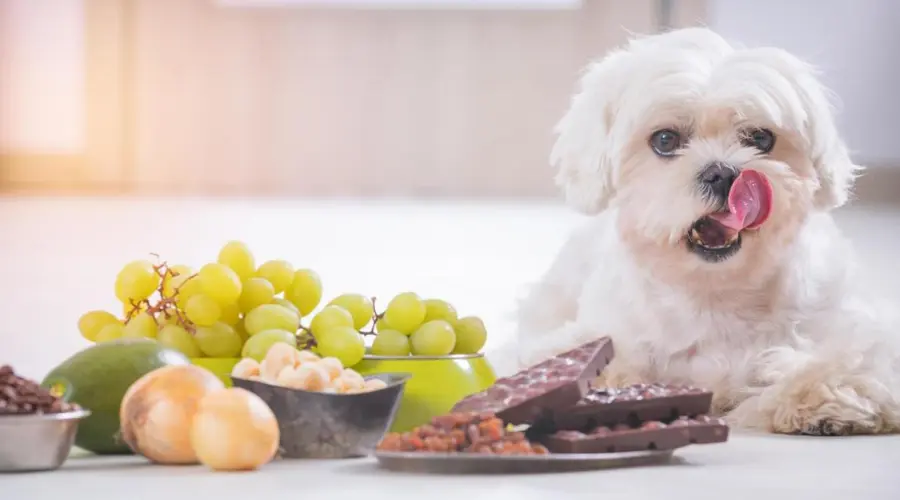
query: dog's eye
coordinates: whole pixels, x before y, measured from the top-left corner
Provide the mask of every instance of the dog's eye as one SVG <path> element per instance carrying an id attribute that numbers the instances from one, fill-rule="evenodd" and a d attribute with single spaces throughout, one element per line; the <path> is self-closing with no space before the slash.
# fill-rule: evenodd
<path id="1" fill-rule="evenodd" d="M 677 150 L 681 147 L 682 143 L 680 134 L 677 132 L 669 129 L 665 129 L 654 132 L 650 138 L 649 144 L 655 153 L 660 156 L 673 156 Z"/>
<path id="2" fill-rule="evenodd" d="M 763 153 L 767 153 L 771 151 L 775 144 L 775 137 L 773 133 L 766 129 L 754 129 L 745 133 L 742 142 L 746 147 L 754 147 Z"/>

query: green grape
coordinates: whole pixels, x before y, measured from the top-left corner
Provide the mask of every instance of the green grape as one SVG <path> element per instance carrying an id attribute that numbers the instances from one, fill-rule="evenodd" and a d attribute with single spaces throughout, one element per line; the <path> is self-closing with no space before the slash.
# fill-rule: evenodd
<path id="1" fill-rule="evenodd" d="M 425 317 L 422 323 L 437 320 L 443 320 L 452 324 L 454 322 L 459 318 L 456 310 L 452 305 L 445 301 L 438 299 L 428 299 L 424 301 L 426 309 Z"/>
<path id="2" fill-rule="evenodd" d="M 194 338 L 189 332 L 179 325 L 169 324 L 160 329 L 157 335 L 157 342 L 165 346 L 179 351 L 189 358 L 198 358 L 203 356 L 203 354 Z"/>
<path id="3" fill-rule="evenodd" d="M 406 356 L 410 354 L 410 340 L 408 336 L 394 330 L 385 330 L 379 332 L 376 336 L 371 348 L 372 354 L 383 356 Z"/>
<path id="4" fill-rule="evenodd" d="M 194 337 L 196 343 L 205 356 L 213 358 L 232 358 L 240 355 L 243 345 L 240 335 L 230 326 L 221 322 L 217 322 L 211 326 L 197 328 Z"/>
<path id="5" fill-rule="evenodd" d="M 323 357 L 334 357 L 340 360 L 344 367 L 349 368 L 359 363 L 365 354 L 365 344 L 361 335 L 351 327 L 345 326 L 343 327 L 336 327 L 325 331 L 316 338 L 318 353 Z"/>
<path id="6" fill-rule="evenodd" d="M 100 329 L 95 338 L 95 343 L 100 343 L 119 339 L 123 337 L 124 329 L 124 325 L 120 323 L 107 324 L 107 325 Z"/>
<path id="7" fill-rule="evenodd" d="M 261 278 L 252 278 L 247 280 L 243 283 L 241 295 L 238 302 L 240 310 L 245 313 L 261 305 L 271 303 L 274 297 L 275 293 L 273 285 L 265 279 Z"/>
<path id="8" fill-rule="evenodd" d="M 376 321 L 375 326 L 375 331 L 379 332 L 392 329 L 383 316 Z"/>
<path id="9" fill-rule="evenodd" d="M 130 319 L 125 325 L 123 331 L 123 337 L 130 338 L 156 338 L 158 329 L 156 319 L 150 314 L 145 312 L 141 312 Z"/>
<path id="10" fill-rule="evenodd" d="M 198 275 L 183 277 L 180 276 L 173 279 L 173 285 L 174 289 L 173 293 L 177 292 L 175 299 L 177 305 L 183 310 L 187 303 L 193 296 L 203 293 L 202 285 Z"/>
<path id="11" fill-rule="evenodd" d="M 274 329 L 260 332 L 250 337 L 245 343 L 242 349 L 241 356 L 245 358 L 249 357 L 261 362 L 265 357 L 272 345 L 281 342 L 296 348 L 296 336 L 291 332 L 283 330 Z"/>
<path id="12" fill-rule="evenodd" d="M 201 284 L 203 293 L 217 302 L 222 305 L 237 302 L 241 294 L 242 286 L 240 278 L 238 274 L 226 265 L 217 263 L 203 265 L 198 274 L 198 278 Z"/>
<path id="13" fill-rule="evenodd" d="M 296 332 L 299 327 L 300 319 L 298 315 L 292 311 L 284 307 L 274 304 L 264 304 L 255 308 L 246 314 L 244 318 L 244 325 L 247 333 L 253 336 L 263 331 L 276 329 L 292 332 Z"/>
<path id="14" fill-rule="evenodd" d="M 456 336 L 451 324 L 443 320 L 435 320 L 422 324 L 410 337 L 411 351 L 413 355 L 432 356 L 441 356 L 450 354 L 453 350 L 456 342 Z"/>
<path id="15" fill-rule="evenodd" d="M 387 323 L 395 330 L 408 335 L 414 331 L 423 323 L 426 312 L 426 308 L 424 303 L 418 295 L 412 292 L 406 292 L 395 296 L 389 303 L 385 311 L 384 316 Z"/>
<path id="16" fill-rule="evenodd" d="M 314 337 L 318 340 L 319 333 L 335 328 L 346 327 L 353 328 L 354 322 L 352 315 L 345 309 L 339 306 L 333 305 L 329 305 L 324 308 L 313 317 L 310 323 L 310 329 Z"/>
<path id="17" fill-rule="evenodd" d="M 122 303 L 129 303 L 135 301 L 145 300 L 155 292 L 159 286 L 161 278 L 150 261 L 143 260 L 131 262 L 125 265 L 118 274 L 115 281 L 115 295 Z"/>
<path id="18" fill-rule="evenodd" d="M 255 273 L 255 259 L 252 253 L 246 244 L 238 241 L 232 241 L 225 244 L 218 254 L 217 262 L 228 267 L 236 273 L 242 281 L 253 277 Z"/>
<path id="19" fill-rule="evenodd" d="M 299 316 L 301 316 L 299 309 L 293 303 L 286 299 L 277 297 L 272 300 L 272 304 L 280 305 L 294 312 Z"/>
<path id="20" fill-rule="evenodd" d="M 191 322 L 199 326 L 210 326 L 219 320 L 221 316 L 221 308 L 217 302 L 211 298 L 203 294 L 199 294 L 190 298 L 185 307 L 184 313 Z"/>
<path id="21" fill-rule="evenodd" d="M 291 283 L 284 293 L 284 298 L 288 300 L 294 304 L 303 316 L 310 314 L 318 305 L 322 297 L 322 288 L 321 281 L 317 273 L 311 270 L 306 269 L 302 269 L 295 272 Z"/>
<path id="22" fill-rule="evenodd" d="M 81 334 L 84 338 L 92 342 L 96 341 L 97 336 L 103 327 L 112 324 L 121 324 L 120 320 L 114 315 L 106 311 L 97 310 L 86 313 L 79 318 L 78 327 Z"/>
<path id="23" fill-rule="evenodd" d="M 193 271 L 190 267 L 183 265 L 176 265 L 169 267 L 170 274 L 168 272 L 162 280 L 163 297 L 172 297 L 174 293 L 175 288 L 184 282 L 189 277 L 193 275 Z"/>
<path id="24" fill-rule="evenodd" d="M 219 320 L 220 321 L 228 325 L 233 326 L 240 323 L 241 317 L 241 312 L 239 307 L 237 303 L 232 303 L 221 307 L 221 316 Z"/>
<path id="25" fill-rule="evenodd" d="M 455 354 L 473 354 L 478 352 L 484 347 L 487 337 L 487 332 L 484 323 L 480 318 L 473 316 L 460 318 L 453 324 L 453 328 L 456 334 L 456 343 L 452 352 Z"/>
<path id="26" fill-rule="evenodd" d="M 374 307 L 371 299 L 360 294 L 343 294 L 330 301 L 328 305 L 336 305 L 341 307 L 350 313 L 353 319 L 353 327 L 358 330 L 363 328 L 372 320 L 374 313 Z"/>
<path id="27" fill-rule="evenodd" d="M 294 268 L 289 262 L 282 260 L 271 260 L 260 265 L 256 272 L 256 276 L 265 279 L 273 285 L 275 295 L 284 291 L 291 285 L 294 278 Z"/>

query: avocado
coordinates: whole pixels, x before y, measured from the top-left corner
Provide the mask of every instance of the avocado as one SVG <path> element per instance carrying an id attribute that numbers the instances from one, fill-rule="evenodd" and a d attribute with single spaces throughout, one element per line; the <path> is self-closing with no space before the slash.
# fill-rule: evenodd
<path id="1" fill-rule="evenodd" d="M 119 417 L 120 406 L 127 389 L 142 376 L 164 366 L 191 364 L 188 358 L 178 351 L 164 346 L 151 339 L 122 339 L 96 344 L 73 355 L 51 371 L 40 384 L 69 402 L 73 402 L 90 411 L 91 415 L 80 423 L 75 440 L 76 446 L 97 454 L 132 454 L 131 450 L 119 437 L 120 422 Z"/>

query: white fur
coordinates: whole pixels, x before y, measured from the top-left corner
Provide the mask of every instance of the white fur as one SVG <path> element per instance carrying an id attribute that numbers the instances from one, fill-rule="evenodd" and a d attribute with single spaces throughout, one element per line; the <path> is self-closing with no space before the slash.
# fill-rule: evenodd
<path id="1" fill-rule="evenodd" d="M 562 249 L 557 259 L 520 306 L 517 351 L 519 366 L 526 366 L 600 336 L 612 336 L 617 356 L 602 378 L 608 385 L 658 381 L 702 385 L 715 390 L 714 409 L 739 426 L 779 432 L 830 434 L 895 432 L 900 428 L 900 358 L 893 324 L 854 280 L 852 251 L 833 223 L 829 211 L 845 203 L 860 168 L 852 162 L 836 128 L 827 94 L 812 68 L 786 52 L 774 48 L 737 49 L 708 29 L 692 28 L 636 39 L 588 67 L 569 109 L 559 124 L 551 161 L 558 169 L 557 179 L 571 205 L 592 218 Z M 693 222 L 713 209 L 695 188 L 697 172 L 713 160 L 764 172 L 773 184 L 774 204 L 770 219 L 757 231 L 744 231 L 742 250 L 724 262 L 707 263 L 686 249 L 683 238 Z M 647 143 L 653 130 L 675 126 L 690 133 L 690 143 L 676 159 L 656 157 Z M 777 133 L 776 149 L 766 155 L 740 144 L 737 131 L 749 127 L 766 127 Z"/>

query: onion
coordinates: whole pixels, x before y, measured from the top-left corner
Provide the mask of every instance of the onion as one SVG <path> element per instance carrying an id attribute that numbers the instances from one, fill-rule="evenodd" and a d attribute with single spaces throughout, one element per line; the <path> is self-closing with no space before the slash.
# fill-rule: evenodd
<path id="1" fill-rule="evenodd" d="M 132 451 L 158 463 L 165 464 L 195 464 L 199 461 L 190 443 L 191 424 L 199 402 L 206 395 L 225 388 L 223 382 L 206 369 L 190 365 L 173 365 L 154 370 L 136 381 L 124 395 L 120 411 L 122 438 Z"/>
<path id="2" fill-rule="evenodd" d="M 272 460 L 278 450 L 280 433 L 276 417 L 266 403 L 259 396 L 240 388 L 230 388 L 208 394 L 200 402 L 191 427 L 191 442 L 199 460 L 213 470 L 226 471 L 254 470 Z"/>

